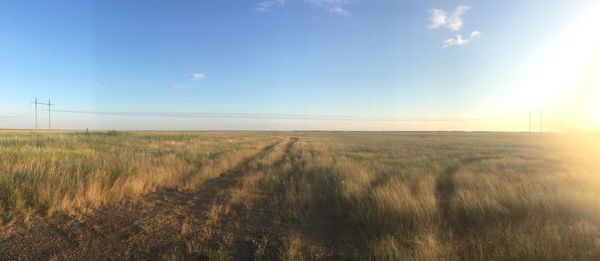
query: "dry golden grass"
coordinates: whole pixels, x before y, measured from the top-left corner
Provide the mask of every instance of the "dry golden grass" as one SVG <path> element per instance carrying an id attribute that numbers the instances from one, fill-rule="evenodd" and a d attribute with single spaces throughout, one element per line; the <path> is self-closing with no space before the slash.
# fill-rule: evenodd
<path id="1" fill-rule="evenodd" d="M 256 259 L 304 260 L 309 259 L 418 260 L 599 260 L 600 253 L 600 136 L 555 134 L 542 135 L 475 133 L 98 133 L 91 134 L 73 133 L 34 134 L 30 133 L 1 133 L 0 138 L 0 221 L 6 223 L 21 221 L 35 222 L 37 216 L 63 212 L 79 213 L 91 212 L 102 205 L 141 199 L 143 195 L 162 188 L 192 190 L 212 187 L 214 191 L 204 203 L 194 206 L 206 210 L 198 217 L 185 219 L 179 230 L 186 247 L 169 248 L 160 258 L 178 260 L 200 255 L 216 259 L 233 259 L 244 257 L 229 250 L 245 245 Z"/>
<path id="2" fill-rule="evenodd" d="M 117 132 L 101 133 L 24 133 L 6 132 L 0 134 L 0 224 L 16 221 L 27 221 L 33 216 L 50 214 L 61 211 L 74 212 L 83 212 L 94 209 L 103 204 L 138 199 L 142 196 L 159 188 L 193 188 L 208 179 L 213 178 L 236 165 L 247 156 L 273 140 L 267 135 L 205 133 L 201 135 L 180 133 L 173 134 L 151 133 L 121 133 Z"/>
<path id="3" fill-rule="evenodd" d="M 586 136 L 586 146 L 567 135 L 532 136 L 517 134 L 429 134 L 411 135 L 390 133 L 376 134 L 336 134 L 312 133 L 292 145 L 284 164 L 263 179 L 265 191 L 272 195 L 272 205 L 284 219 L 297 221 L 304 230 L 295 238 L 328 237 L 330 242 L 344 241 L 347 236 L 362 237 L 355 249 L 348 248 L 344 255 L 360 259 L 392 260 L 405 259 L 434 260 L 472 259 L 563 260 L 596 259 L 600 257 L 600 183 L 600 165 L 594 161 L 600 150 L 592 145 L 600 140 L 599 136 Z M 336 223 L 335 230 L 345 230 L 345 233 L 320 233 L 315 231 L 328 229 Z M 309 241 L 293 245 L 319 244 Z"/>

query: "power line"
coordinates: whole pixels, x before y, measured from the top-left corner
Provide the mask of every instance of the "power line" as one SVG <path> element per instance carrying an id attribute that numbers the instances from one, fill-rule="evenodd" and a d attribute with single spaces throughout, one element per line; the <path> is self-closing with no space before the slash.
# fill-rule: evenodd
<path id="1" fill-rule="evenodd" d="M 532 113 L 531 108 L 529 111 L 529 134 L 531 134 L 531 127 Z"/>
<path id="2" fill-rule="evenodd" d="M 55 106 L 54 105 L 53 103 L 52 105 L 49 98 L 48 103 L 44 103 L 38 102 L 38 100 L 36 96 L 35 99 L 33 103 L 35 104 L 35 129 L 37 132 L 38 126 L 38 121 L 37 116 L 38 108 L 38 104 L 41 105 L 47 105 L 48 107 L 48 129 L 51 129 L 51 106 Z"/>
<path id="3" fill-rule="evenodd" d="M 9 117 L 21 115 L 31 112 L 28 110 L 23 110 L 21 111 L 12 112 L 4 113 L 0 114 L 0 117 Z"/>
<path id="4" fill-rule="evenodd" d="M 35 97 L 35 128 L 36 132 L 38 128 L 37 123 L 38 125 L 37 116 L 37 107 L 38 103 L 37 101 L 37 97 Z"/>
<path id="5" fill-rule="evenodd" d="M 18 114 L 4 115 L 0 115 L 0 119 L 7 119 L 20 118 L 28 116 L 32 116 L 30 114 L 22 113 L 23 114 Z"/>
<path id="6" fill-rule="evenodd" d="M 0 117 L 0 121 L 4 122 L 11 121 L 16 121 L 24 119 L 28 119 L 34 117 L 31 115 L 26 115 L 24 116 L 7 117 Z"/>
<path id="7" fill-rule="evenodd" d="M 423 122 L 453 122 L 462 121 L 466 122 L 471 121 L 499 121 L 514 120 L 514 118 L 438 118 L 434 117 L 430 118 L 422 117 L 392 117 L 370 116 L 329 115 L 303 114 L 270 114 L 248 113 L 201 113 L 179 112 L 138 112 L 94 111 L 68 110 L 62 110 L 54 109 L 54 113 L 88 114 L 95 115 L 118 116 L 160 117 L 172 117 L 195 118 L 244 118 L 267 119 L 287 119 L 310 120 L 326 120 L 349 121 L 390 121 Z"/>
<path id="8" fill-rule="evenodd" d="M 542 109 L 540 109 L 539 116 L 539 131 L 541 135 L 542 133 Z"/>

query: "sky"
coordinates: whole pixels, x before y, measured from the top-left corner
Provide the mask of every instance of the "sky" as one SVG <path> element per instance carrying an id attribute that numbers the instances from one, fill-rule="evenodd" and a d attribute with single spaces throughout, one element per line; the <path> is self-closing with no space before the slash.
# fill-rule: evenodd
<path id="1" fill-rule="evenodd" d="M 600 131 L 600 1 L 532 1 L 322 0 L 180 0 L 176 1 L 154 0 L 50 1 L 2 0 L 0 7 L 0 128 L 35 128 L 34 97 L 44 103 L 52 102 L 52 129 L 194 130 L 454 130 L 477 131 L 528 131 L 530 114 L 533 130 L 538 131 L 541 112 L 544 131 Z M 48 128 L 47 105 L 38 105 L 38 128 Z"/>

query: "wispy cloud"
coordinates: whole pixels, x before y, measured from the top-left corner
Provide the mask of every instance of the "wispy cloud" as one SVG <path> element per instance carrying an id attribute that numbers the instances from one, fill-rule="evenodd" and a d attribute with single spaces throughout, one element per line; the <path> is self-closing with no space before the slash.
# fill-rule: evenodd
<path id="1" fill-rule="evenodd" d="M 176 84 L 172 85 L 171 86 L 170 84 L 169 89 L 176 91 L 185 89 L 186 87 L 182 85 Z"/>
<path id="2" fill-rule="evenodd" d="M 256 4 L 255 9 L 255 10 L 263 12 L 271 11 L 274 7 L 282 6 L 285 5 L 288 0 L 264 0 L 266 1 L 262 1 Z"/>
<path id="3" fill-rule="evenodd" d="M 468 11 L 471 7 L 464 5 L 458 5 L 455 9 L 450 15 L 445 10 L 439 9 L 431 9 L 430 11 L 431 15 L 430 20 L 430 24 L 428 27 L 432 29 L 436 29 L 442 27 L 444 27 L 454 32 L 460 30 L 463 25 L 462 15 Z"/>
<path id="4" fill-rule="evenodd" d="M 345 9 L 341 7 L 334 7 L 329 9 L 329 12 L 332 13 L 339 15 L 345 16 L 350 14 L 350 12 Z"/>
<path id="5" fill-rule="evenodd" d="M 307 2 L 311 4 L 325 9 L 331 13 L 346 16 L 344 15 L 349 15 L 350 13 L 346 8 L 346 6 L 352 3 L 350 0 L 305 0 L 305 2 Z"/>
<path id="6" fill-rule="evenodd" d="M 429 28 L 434 29 L 438 28 L 446 24 L 447 16 L 446 12 L 444 10 L 438 9 L 433 9 L 429 11 L 431 12 L 430 23 Z"/>
<path id="7" fill-rule="evenodd" d="M 349 15 L 350 11 L 346 7 L 353 2 L 350 0 L 303 0 L 303 2 L 307 3 L 320 8 L 324 9 L 333 14 L 345 16 Z M 267 12 L 277 7 L 281 7 L 294 0 L 263 0 L 265 1 L 258 2 L 255 7 L 255 10 L 263 12 Z"/>
<path id="8" fill-rule="evenodd" d="M 203 73 L 198 72 L 196 73 L 192 73 L 189 78 L 190 80 L 199 81 L 197 80 L 202 80 L 206 78 L 206 75 Z M 167 87 L 171 90 L 177 91 L 181 90 L 186 89 L 186 86 L 179 84 L 173 84 Z"/>
<path id="9" fill-rule="evenodd" d="M 459 34 L 457 34 L 454 38 L 450 38 L 444 41 L 443 45 L 441 46 L 444 48 L 455 45 L 463 45 L 467 44 L 473 39 L 479 36 L 481 32 L 477 31 L 473 31 L 468 39 L 463 39 L 461 35 Z"/>
<path id="10" fill-rule="evenodd" d="M 430 14 L 430 23 L 428 26 L 430 29 L 445 28 L 453 32 L 459 31 L 463 26 L 464 22 L 462 16 L 472 7 L 464 5 L 458 5 L 451 14 L 441 9 L 433 9 L 429 10 Z M 469 43 L 473 39 L 481 35 L 480 31 L 473 31 L 467 39 L 462 38 L 461 34 L 457 34 L 453 37 L 445 40 L 442 45 L 443 49 L 444 48 L 457 45 L 464 45 Z"/>
<path id="11" fill-rule="evenodd" d="M 444 41 L 444 44 L 441 46 L 444 48 L 455 45 L 462 45 L 466 44 L 471 40 L 467 39 L 462 39 L 462 37 L 459 33 L 455 38 L 450 38 Z"/>
<path id="12" fill-rule="evenodd" d="M 190 78 L 192 80 L 202 80 L 206 78 L 206 75 L 202 73 L 193 73 Z"/>

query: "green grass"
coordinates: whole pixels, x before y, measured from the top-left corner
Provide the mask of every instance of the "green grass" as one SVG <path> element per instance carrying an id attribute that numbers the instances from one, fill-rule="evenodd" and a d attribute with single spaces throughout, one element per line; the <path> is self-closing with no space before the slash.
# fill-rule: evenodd
<path id="1" fill-rule="evenodd" d="M 238 207 L 247 212 L 269 209 L 269 225 L 278 224 L 276 238 L 256 237 L 256 257 L 276 253 L 281 259 L 319 259 L 325 255 L 346 259 L 401 260 L 598 260 L 600 254 L 600 136 L 555 134 L 542 135 L 478 133 L 352 133 L 299 132 L 291 133 L 30 133 L 2 132 L 0 136 L 0 224 L 35 222 L 36 218 L 62 211 L 73 213 L 89 212 L 102 205 L 138 199 L 143 195 L 162 188 L 194 189 L 239 164 L 244 159 L 270 144 L 274 146 L 264 158 L 256 158 L 235 187 L 225 192 L 227 197 L 212 207 L 205 227 L 185 227 L 191 235 L 184 253 L 205 251 L 208 236 L 219 232 L 218 220 Z"/>

